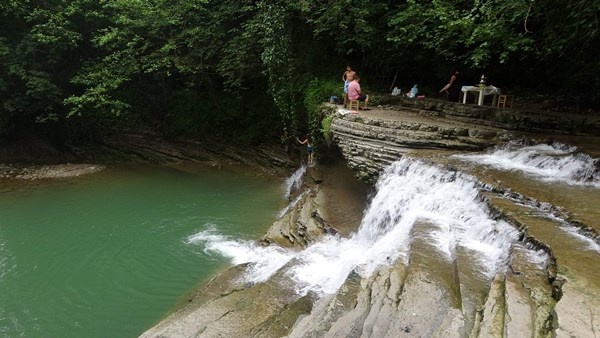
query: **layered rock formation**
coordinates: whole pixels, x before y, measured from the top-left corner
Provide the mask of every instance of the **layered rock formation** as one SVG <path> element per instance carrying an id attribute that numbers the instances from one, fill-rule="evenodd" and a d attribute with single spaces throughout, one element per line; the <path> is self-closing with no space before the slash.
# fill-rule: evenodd
<path id="1" fill-rule="evenodd" d="M 540 268 L 521 255 L 526 245 L 537 245 L 524 237 L 511 251 L 511 269 L 496 275 L 490 286 L 473 284 L 471 267 L 457 261 L 449 261 L 435 254 L 435 245 L 421 236 L 412 243 L 413 249 L 407 264 L 399 259 L 379 269 L 366 279 L 353 272 L 335 293 L 321 297 L 311 293 L 304 296 L 298 295 L 286 274 L 295 262 L 291 261 L 265 282 L 254 284 L 244 283 L 240 277 L 245 273 L 246 266 L 236 266 L 215 277 L 189 299 L 189 304 L 173 314 L 145 333 L 141 337 L 379 337 L 501 337 L 526 332 L 533 336 L 548 337 L 552 335 L 556 318 L 553 310 L 557 299 L 554 262 L 546 269 Z M 321 239 L 323 235 L 336 233 L 335 226 L 321 216 L 327 214 L 328 201 L 325 187 L 328 183 L 319 169 L 309 169 L 303 187 L 291 199 L 296 201 L 273 225 L 262 240 L 263 245 L 278 245 L 301 250 Z M 550 250 L 540 245 L 540 250 Z M 345 212 L 352 212 L 353 205 Z"/>
<path id="2" fill-rule="evenodd" d="M 382 105 L 369 111 L 359 111 L 357 115 L 337 106 L 329 105 L 322 113 L 335 115 L 330 126 L 331 137 L 336 145 L 340 148 L 349 165 L 360 179 L 367 182 L 375 182 L 379 170 L 397 160 L 409 149 L 432 149 L 481 150 L 502 142 L 522 137 L 533 131 L 552 133 L 564 133 L 579 132 L 600 133 L 600 117 L 581 115 L 565 115 L 517 110 L 503 109 L 487 106 L 475 106 L 437 100 L 417 100 L 389 97 L 381 101 L 395 105 Z"/>
<path id="3" fill-rule="evenodd" d="M 513 226 L 520 236 L 508 251 L 508 268 L 495 274 L 490 282 L 482 282 L 465 252 L 457 254 L 460 259 L 450 260 L 440 256 L 435 243 L 427 239 L 427 223 L 414 233 L 409 257 L 392 261 L 365 278 L 353 271 L 336 292 L 324 296 L 311 293 L 300 296 L 286 274 L 296 262 L 291 261 L 265 282 L 250 284 L 241 282 L 239 277 L 244 274 L 245 266 L 234 267 L 217 276 L 190 298 L 189 304 L 146 332 L 143 337 L 440 337 L 594 336 L 600 330 L 600 324 L 595 320 L 600 314 L 600 300 L 598 288 L 585 288 L 595 283 L 595 272 L 585 273 L 572 257 L 575 248 L 556 247 L 563 259 L 563 265 L 558 265 L 553 245 L 560 240 L 561 223 L 579 226 L 559 210 L 522 195 L 516 194 L 493 182 L 483 182 L 481 197 L 488 205 L 495 219 L 501 219 Z M 413 104 L 434 104 L 427 109 L 418 107 L 401 112 L 385 109 L 361 112 L 357 116 L 341 109 L 331 123 L 332 138 L 357 176 L 363 181 L 374 182 L 383 168 L 415 149 L 440 149 L 477 150 L 516 137 L 513 130 L 504 129 L 487 115 L 493 108 L 471 108 L 439 103 L 419 103 Z M 302 250 L 327 234 L 339 233 L 346 236 L 358 227 L 357 222 L 352 229 L 330 216 L 331 199 L 326 192 L 328 178 L 318 169 L 309 169 L 303 187 L 292 196 L 290 207 L 273 225 L 262 240 L 262 245 L 275 245 Z M 550 259 L 546 263 L 534 262 L 529 256 L 532 251 Z M 587 251 L 576 256 L 585 261 L 593 260 L 595 253 Z M 590 233 L 586 235 L 596 241 L 598 237 L 595 231 L 582 225 Z M 348 205 L 347 213 L 361 212 L 354 205 Z"/>

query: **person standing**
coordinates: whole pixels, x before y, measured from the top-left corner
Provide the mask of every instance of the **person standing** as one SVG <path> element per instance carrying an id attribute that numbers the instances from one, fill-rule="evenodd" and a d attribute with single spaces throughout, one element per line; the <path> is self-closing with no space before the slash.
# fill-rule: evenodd
<path id="1" fill-rule="evenodd" d="M 310 136 L 308 133 L 303 141 L 299 141 L 301 140 L 297 138 L 297 140 L 300 144 L 304 145 L 304 143 L 307 147 L 307 156 L 308 164 L 309 166 L 313 164 L 313 149 Z"/>
<path id="2" fill-rule="evenodd" d="M 346 71 L 343 73 L 343 77 L 342 78 L 344 82 L 344 107 L 346 107 L 348 92 L 348 88 L 349 84 L 353 81 L 356 74 L 355 71 L 352 70 L 351 66 L 347 65 L 346 67 Z"/>
<path id="3" fill-rule="evenodd" d="M 462 85 L 462 81 L 460 76 L 460 72 L 456 69 L 452 74 L 450 78 L 449 83 L 444 86 L 440 91 L 440 93 L 445 92 L 448 96 L 448 101 L 459 102 Z"/>
<path id="4" fill-rule="evenodd" d="M 364 102 L 364 110 L 367 110 L 369 96 L 365 94 L 362 93 L 361 90 L 359 82 L 360 82 L 360 77 L 357 75 L 355 75 L 354 80 L 349 84 L 348 89 L 348 98 L 351 100 L 356 100 Z"/>

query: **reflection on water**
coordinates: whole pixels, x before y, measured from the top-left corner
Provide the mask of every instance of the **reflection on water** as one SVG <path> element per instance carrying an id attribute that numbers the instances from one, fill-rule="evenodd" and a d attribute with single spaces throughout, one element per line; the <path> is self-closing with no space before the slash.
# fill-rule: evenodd
<path id="1" fill-rule="evenodd" d="M 8 248 L 8 246 L 2 235 L 2 232 L 0 228 L 0 281 L 7 275 L 15 268 L 15 262 L 14 255 Z"/>
<path id="2" fill-rule="evenodd" d="M 329 236 L 299 252 L 274 246 L 261 247 L 253 240 L 274 220 L 282 186 L 271 182 L 236 178 L 229 173 L 224 175 L 198 176 L 171 170 L 140 170 L 109 173 L 67 184 L 0 195 L 0 287 L 11 292 L 0 292 L 0 329 L 9 336 L 28 335 L 74 336 L 129 336 L 141 332 L 165 313 L 178 297 L 212 273 L 228 259 L 232 264 L 250 263 L 246 278 L 253 283 L 265 281 L 283 268 L 289 284 L 301 294 L 312 292 L 318 295 L 335 293 L 353 272 L 366 278 L 379 268 L 395 262 L 422 264 L 424 269 L 445 269 L 440 275 L 450 291 L 465 292 L 458 301 L 468 313 L 473 313 L 485 301 L 487 289 L 495 276 L 504 274 L 510 260 L 517 259 L 537 276 L 546 268 L 549 260 L 547 252 L 518 241 L 520 232 L 504 220 L 496 218 L 481 197 L 479 181 L 500 183 L 503 187 L 540 201 L 563 208 L 574 218 L 597 228 L 600 218 L 600 189 L 596 189 L 597 171 L 589 175 L 589 160 L 570 146 L 549 145 L 496 148 L 485 154 L 452 156 L 435 151 L 436 160 L 453 163 L 457 170 L 406 157 L 388 167 L 381 175 L 358 230 L 346 237 Z M 502 196 L 493 195 L 492 203 L 525 224 L 527 232 L 551 248 L 559 261 L 562 273 L 570 273 L 575 285 L 586 285 L 590 294 L 599 295 L 600 281 L 599 252 L 590 240 L 564 226 L 563 221 L 544 213 L 544 209 L 520 204 Z M 301 168 L 285 182 L 284 198 L 301 182 L 305 170 Z"/>

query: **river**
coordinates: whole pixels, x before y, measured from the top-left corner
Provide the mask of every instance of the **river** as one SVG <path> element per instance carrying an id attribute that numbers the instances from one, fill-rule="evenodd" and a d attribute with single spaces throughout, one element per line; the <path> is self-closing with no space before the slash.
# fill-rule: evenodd
<path id="1" fill-rule="evenodd" d="M 184 296 L 226 265 L 227 259 L 204 252 L 203 248 L 189 243 L 188 237 L 204 230 L 218 231 L 221 236 L 252 240 L 259 238 L 273 221 L 279 209 L 283 189 L 280 181 L 220 170 L 204 170 L 193 172 L 161 167 L 108 168 L 100 173 L 45 184 L 27 185 L 0 194 L 0 337 L 135 337 L 184 301 Z"/>
<path id="2" fill-rule="evenodd" d="M 276 329 L 293 337 L 341 335 L 359 332 L 372 337 L 430 336 L 586 336 L 599 330 L 596 318 L 600 313 L 600 246 L 597 239 L 600 204 L 600 181 L 595 154 L 562 141 L 552 143 L 510 142 L 479 153 L 435 150 L 409 150 L 403 157 L 383 170 L 354 231 L 326 235 L 301 250 L 260 244 L 256 241 L 274 219 L 281 218 L 313 190 L 301 184 L 310 169 L 301 167 L 282 183 L 215 173 L 191 174 L 168 169 L 111 170 L 89 178 L 8 193 L 1 202 L 0 245 L 2 252 L 2 289 L 14 291 L 3 300 L 2 324 L 16 334 L 43 333 L 65 336 L 105 336 L 110 326 L 111 336 L 135 337 L 172 308 L 180 296 L 223 266 L 245 264 L 235 293 L 225 292 L 218 308 L 207 307 L 183 312 L 180 319 L 188 323 L 163 326 L 147 333 L 180 336 L 200 331 L 205 337 L 260 330 L 265 337 L 279 320 L 290 323 Z M 298 318 L 277 318 L 277 312 L 295 308 L 308 297 L 313 301 L 311 314 Z M 138 190 L 131 185 L 143 180 L 145 188 Z M 336 174 L 328 180 L 349 180 Z M 288 199 L 289 206 L 279 204 Z"/>

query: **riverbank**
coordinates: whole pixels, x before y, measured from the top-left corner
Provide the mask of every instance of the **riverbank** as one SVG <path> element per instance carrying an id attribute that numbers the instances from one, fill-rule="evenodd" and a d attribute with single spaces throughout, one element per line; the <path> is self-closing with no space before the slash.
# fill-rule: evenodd
<path id="1" fill-rule="evenodd" d="M 0 147 L 0 186 L 4 191 L 30 184 L 39 184 L 67 178 L 96 173 L 110 166 L 133 164 L 142 164 L 172 166 L 181 170 L 196 171 L 201 167 L 231 170 L 254 176 L 272 176 L 285 177 L 300 164 L 302 151 L 300 146 L 296 147 L 290 157 L 285 154 L 282 147 L 275 145 L 251 146 L 221 142 L 217 140 L 208 140 L 201 142 L 194 140 L 168 140 L 151 130 L 138 131 L 124 130 L 113 130 L 94 142 L 86 142 L 74 145 L 63 145 L 56 147 L 46 141 L 38 140 L 23 140 L 16 143 Z"/>
<path id="2" fill-rule="evenodd" d="M 36 180 L 51 179 L 68 178 L 91 174 L 104 170 L 107 166 L 100 164 L 77 164 L 65 163 L 67 164 L 47 165 L 35 165 L 31 166 L 17 165 L 0 165 L 0 179 L 9 180 Z"/>

